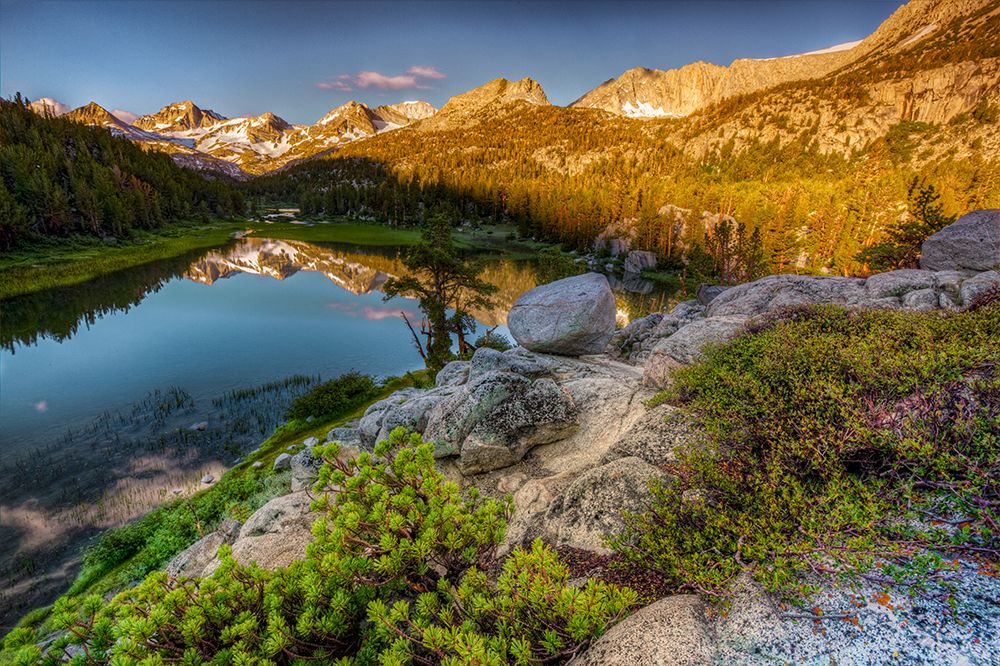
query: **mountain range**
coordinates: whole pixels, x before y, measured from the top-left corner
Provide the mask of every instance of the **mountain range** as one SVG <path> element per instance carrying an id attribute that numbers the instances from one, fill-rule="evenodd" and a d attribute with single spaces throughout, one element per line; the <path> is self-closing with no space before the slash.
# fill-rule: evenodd
<path id="1" fill-rule="evenodd" d="M 620 118 L 635 120 L 639 132 L 657 132 L 684 152 L 695 155 L 767 141 L 789 142 L 807 134 L 827 153 L 851 154 L 886 134 L 900 122 L 946 123 L 997 99 L 1000 80 L 1000 0 L 910 0 L 865 39 L 809 53 L 769 59 L 737 59 L 727 67 L 699 61 L 671 71 L 637 67 L 596 87 L 562 110 L 562 116 L 598 125 Z M 45 97 L 31 104 L 39 112 L 67 116 L 78 121 L 101 126 L 152 149 L 170 152 L 179 164 L 201 170 L 217 170 L 239 178 L 271 172 L 404 127 L 423 133 L 465 129 L 521 109 L 552 107 L 540 85 L 529 77 L 516 82 L 500 78 L 450 99 L 439 111 L 426 102 L 409 102 L 373 108 L 353 100 L 330 111 L 312 125 L 293 125 L 272 113 L 230 119 L 185 100 L 129 123 L 94 103 L 67 112 L 66 106 Z M 964 149 L 965 135 L 945 140 L 939 150 Z M 983 132 L 979 144 L 986 149 L 998 147 L 997 133 Z"/>

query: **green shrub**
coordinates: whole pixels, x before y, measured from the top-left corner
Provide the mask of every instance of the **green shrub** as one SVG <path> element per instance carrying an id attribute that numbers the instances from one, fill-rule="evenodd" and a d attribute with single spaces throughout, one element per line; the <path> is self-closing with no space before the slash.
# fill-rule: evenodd
<path id="1" fill-rule="evenodd" d="M 508 558 L 497 581 L 493 583 L 485 573 L 475 569 L 468 570 L 457 590 L 440 581 L 438 589 L 420 595 L 414 602 L 400 600 L 390 606 L 379 600 L 369 606 L 368 617 L 377 626 L 381 641 L 389 647 L 380 654 L 380 663 L 386 666 L 419 663 L 502 665 L 562 662 L 577 654 L 589 641 L 623 616 L 637 601 L 635 592 L 592 580 L 582 588 L 567 587 L 568 571 L 553 550 L 537 539 L 530 550 L 515 549 Z"/>
<path id="2" fill-rule="evenodd" d="M 739 572 L 749 570 L 770 588 L 793 597 L 809 593 L 804 574 L 823 574 L 838 578 L 863 575 L 916 588 L 933 580 L 956 557 L 972 557 L 996 572 L 1000 549 L 996 527 L 1000 511 L 1000 303 L 987 303 L 974 311 L 953 314 L 843 310 L 832 306 L 799 309 L 771 319 L 749 334 L 709 352 L 705 362 L 676 372 L 674 387 L 659 398 L 689 409 L 701 421 L 705 437 L 683 449 L 669 479 L 653 486 L 655 500 L 648 512 L 628 517 L 629 529 L 614 543 L 632 562 L 659 570 L 679 586 L 719 595 Z"/>
<path id="3" fill-rule="evenodd" d="M 306 393 L 295 399 L 285 415 L 291 419 L 303 419 L 311 417 L 334 418 L 348 413 L 375 395 L 378 387 L 370 376 L 351 371 L 329 381 L 319 384 Z"/>
<path id="4" fill-rule="evenodd" d="M 308 547 L 306 558 L 280 570 L 268 571 L 236 563 L 228 546 L 220 549 L 222 566 L 204 580 L 174 579 L 159 571 L 107 603 L 97 595 L 78 605 L 65 598 L 54 609 L 54 624 L 67 632 L 41 653 L 30 631 L 13 632 L 3 647 L 16 663 L 58 664 L 74 649 L 71 664 L 179 663 L 190 664 L 398 664 L 420 662 L 426 652 L 444 663 L 468 663 L 469 650 L 484 656 L 482 663 L 529 663 L 565 661 L 636 602 L 633 592 L 597 582 L 580 589 L 567 587 L 567 571 L 552 551 L 538 544 L 529 552 L 517 550 L 509 558 L 495 584 L 481 572 L 494 566 L 493 554 L 504 533 L 512 502 L 482 498 L 473 490 L 463 493 L 434 468 L 433 445 L 399 427 L 371 453 L 361 453 L 356 460 L 342 460 L 337 443 L 314 449 L 326 459 L 315 489 L 338 487 L 338 492 L 323 495 L 313 506 L 326 512 L 313 525 L 314 542 Z M 412 604 L 420 625 L 406 625 L 402 636 L 392 629 Z"/>
<path id="5" fill-rule="evenodd" d="M 474 345 L 476 349 L 484 347 L 503 352 L 512 349 L 514 346 L 510 339 L 502 335 L 496 334 L 488 332 L 476 339 Z"/>

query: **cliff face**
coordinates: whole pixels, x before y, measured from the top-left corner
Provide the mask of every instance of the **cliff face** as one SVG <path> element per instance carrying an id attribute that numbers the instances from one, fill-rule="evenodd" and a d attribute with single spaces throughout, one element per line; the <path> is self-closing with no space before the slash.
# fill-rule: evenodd
<path id="1" fill-rule="evenodd" d="M 617 79 L 611 79 L 578 99 L 570 106 L 600 109 L 616 115 L 632 117 L 683 117 L 712 104 L 731 97 L 750 93 L 791 81 L 821 77 L 847 62 L 851 56 L 851 50 L 840 50 L 827 53 L 808 54 L 763 60 L 737 59 L 728 68 L 700 61 L 680 68 L 665 71 L 640 67 L 626 71 Z"/>

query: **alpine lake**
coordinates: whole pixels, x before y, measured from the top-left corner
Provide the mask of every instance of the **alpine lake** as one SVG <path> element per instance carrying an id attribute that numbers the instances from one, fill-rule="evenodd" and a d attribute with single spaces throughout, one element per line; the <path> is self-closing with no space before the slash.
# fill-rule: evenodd
<path id="1" fill-rule="evenodd" d="M 43 600 L 70 583 L 78 568 L 80 548 L 102 530 L 123 524 L 176 497 L 197 492 L 207 474 L 215 479 L 275 431 L 292 400 L 319 382 L 355 370 L 383 379 L 424 367 L 401 312 L 417 327 L 421 318 L 416 301 L 400 297 L 387 302 L 379 289 L 389 277 L 403 275 L 406 248 L 282 240 L 255 235 L 234 239 L 225 246 L 123 270 L 81 284 L 0 300 L 0 589 L 0 617 L 23 612 L 27 600 Z M 495 308 L 474 312 L 478 332 L 508 336 L 505 315 L 522 292 L 555 277 L 535 258 L 492 252 L 484 260 L 484 278 L 498 287 Z M 634 275 L 627 280 L 611 277 L 622 321 L 667 306 L 674 293 Z"/>

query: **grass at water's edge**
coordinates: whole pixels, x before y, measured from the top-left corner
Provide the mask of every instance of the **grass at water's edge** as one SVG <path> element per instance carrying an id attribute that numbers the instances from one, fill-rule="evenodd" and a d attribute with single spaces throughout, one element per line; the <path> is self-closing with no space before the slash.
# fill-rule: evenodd
<path id="1" fill-rule="evenodd" d="M 403 388 L 423 385 L 434 379 L 429 370 L 422 370 L 386 380 L 376 395 L 351 413 L 331 420 L 293 420 L 281 425 L 255 450 L 244 457 L 243 461 L 229 470 L 214 484 L 195 494 L 159 507 L 145 516 L 124 526 L 107 531 L 101 537 L 106 543 L 115 542 L 126 544 L 135 537 L 147 539 L 146 543 L 124 560 L 107 565 L 99 561 L 85 564 L 67 592 L 61 598 L 82 598 L 94 594 L 109 595 L 127 587 L 143 577 L 152 557 L 159 569 L 179 552 L 201 537 L 170 543 L 171 548 L 151 553 L 150 548 L 165 547 L 155 539 L 156 530 L 181 521 L 196 520 L 199 524 L 199 533 L 209 534 L 221 520 L 235 513 L 242 519 L 272 498 L 289 492 L 290 473 L 272 471 L 273 461 L 290 446 L 314 436 L 324 442 L 329 430 L 359 418 L 370 405 Z M 52 605 L 30 611 L 15 626 L 34 628 L 40 641 L 54 630 L 49 624 Z M 258 469 L 252 467 L 255 462 L 264 463 Z M 106 539 L 118 535 L 121 539 Z"/>
<path id="2" fill-rule="evenodd" d="M 165 229 L 135 233 L 132 238 L 110 245 L 98 238 L 81 236 L 59 239 L 45 239 L 6 252 L 0 257 L 0 299 L 81 283 L 99 276 L 154 261 L 175 257 L 191 251 L 219 246 L 227 242 L 233 233 L 246 228 L 246 221 L 217 221 L 203 224 L 179 224 Z"/>

